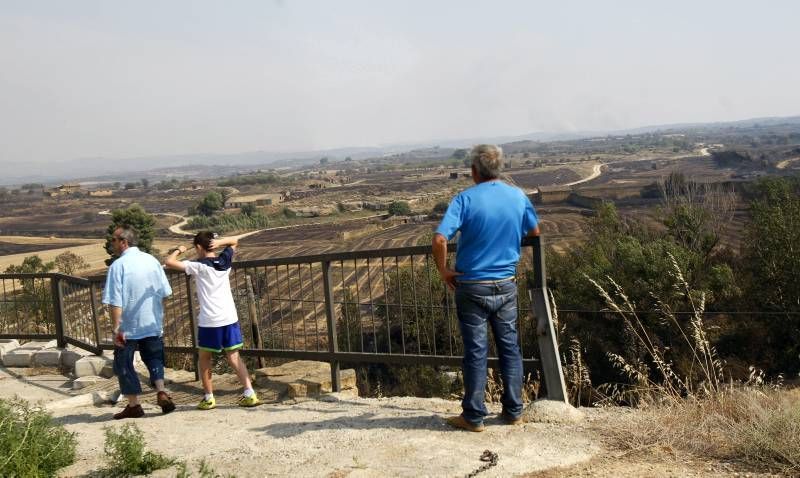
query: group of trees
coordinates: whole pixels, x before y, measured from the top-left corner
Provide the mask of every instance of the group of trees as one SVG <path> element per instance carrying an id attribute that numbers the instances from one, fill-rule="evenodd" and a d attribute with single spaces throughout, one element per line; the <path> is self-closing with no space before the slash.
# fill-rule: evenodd
<path id="1" fill-rule="evenodd" d="M 744 194 L 749 203 L 750 219 L 745 226 L 740 250 L 732 250 L 721 241 L 724 224 L 730 219 L 737 199 L 731 191 L 695 184 L 680 177 L 673 177 L 662 185 L 663 203 L 658 226 L 620 215 L 611 203 L 602 205 L 591 220 L 586 241 L 564 254 L 550 250 L 547 257 L 549 284 L 559 311 L 562 344 L 579 342 L 595 381 L 602 383 L 619 380 L 618 372 L 608 363 L 607 352 L 623 355 L 638 353 L 630 338 L 622 333 L 616 314 L 602 313 L 608 302 L 591 283 L 590 278 L 607 291 L 623 291 L 631 306 L 640 311 L 639 318 L 656 340 L 673 354 L 670 358 L 680 367 L 681 350 L 673 329 L 664 324 L 664 311 L 690 312 L 698 308 L 706 311 L 704 316 L 714 324 L 713 343 L 722 358 L 746 375 L 748 365 L 754 365 L 772 374 L 796 375 L 800 368 L 797 358 L 800 346 L 800 247 L 800 183 L 799 179 L 767 178 L 754 183 Z M 685 281 L 692 293 L 686 295 L 679 286 Z M 691 314 L 676 314 L 677 320 L 691 320 Z"/>

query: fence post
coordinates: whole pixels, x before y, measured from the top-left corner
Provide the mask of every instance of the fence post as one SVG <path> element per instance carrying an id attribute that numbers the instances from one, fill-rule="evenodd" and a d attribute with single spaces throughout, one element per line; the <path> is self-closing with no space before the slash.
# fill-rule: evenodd
<path id="1" fill-rule="evenodd" d="M 186 293 L 189 320 L 190 322 L 191 343 L 193 350 L 195 368 L 195 380 L 200 381 L 199 362 L 199 354 L 197 348 L 197 330 L 195 320 L 194 310 L 191 289 L 191 283 L 190 276 L 185 275 Z"/>
<path id="2" fill-rule="evenodd" d="M 97 355 L 102 355 L 101 340 L 99 322 L 99 317 L 97 311 L 98 310 L 96 302 L 95 291 L 95 287 L 94 282 L 90 282 L 89 288 L 93 323 L 96 340 L 97 349 L 95 353 Z"/>
<path id="3" fill-rule="evenodd" d="M 533 288 L 528 291 L 534 315 L 537 321 L 536 331 L 540 355 L 548 399 L 557 401 L 568 402 L 568 397 L 562 367 L 560 361 L 558 347 L 547 290 L 545 262 L 543 247 L 543 240 L 541 236 L 535 236 L 533 240 L 533 256 L 534 278 Z"/>
<path id="4" fill-rule="evenodd" d="M 338 353 L 338 340 L 337 335 L 333 291 L 330 279 L 331 263 L 328 261 L 322 262 L 323 282 L 327 323 L 329 347 L 329 352 L 332 354 Z M 339 361 L 332 356 L 330 362 L 332 385 L 332 389 L 335 393 L 341 390 L 340 367 Z"/>
<path id="5" fill-rule="evenodd" d="M 60 278 L 56 275 L 50 275 L 51 285 L 51 292 L 53 300 L 53 306 L 55 325 L 56 338 L 58 347 L 62 348 L 66 347 L 66 344 L 64 332 L 63 309 L 63 292 L 61 286 Z"/>
<path id="6" fill-rule="evenodd" d="M 251 277 L 248 273 L 245 277 L 248 301 L 250 319 L 254 345 L 255 349 L 263 349 L 260 333 L 254 290 Z M 257 358 L 259 368 L 264 368 L 264 357 L 260 355 Z"/>

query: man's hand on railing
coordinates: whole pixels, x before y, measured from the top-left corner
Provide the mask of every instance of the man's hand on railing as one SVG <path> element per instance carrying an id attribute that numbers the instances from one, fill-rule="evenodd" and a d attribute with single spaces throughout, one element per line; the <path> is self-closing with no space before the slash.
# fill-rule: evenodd
<path id="1" fill-rule="evenodd" d="M 442 280 L 451 290 L 455 289 L 456 285 L 455 280 L 459 276 L 463 274 L 454 270 L 446 268 L 439 272 Z"/>

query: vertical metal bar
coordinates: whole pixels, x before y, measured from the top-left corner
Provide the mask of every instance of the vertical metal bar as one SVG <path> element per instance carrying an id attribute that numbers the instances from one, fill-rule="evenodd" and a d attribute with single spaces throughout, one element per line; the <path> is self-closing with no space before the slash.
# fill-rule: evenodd
<path id="1" fill-rule="evenodd" d="M 199 360 L 199 354 L 197 348 L 197 332 L 195 316 L 192 297 L 191 284 L 190 276 L 186 275 L 185 278 L 186 296 L 185 294 L 187 304 L 189 323 L 190 321 L 191 344 L 193 349 L 193 353 L 195 366 L 195 381 L 200 381 Z"/>
<path id="2" fill-rule="evenodd" d="M 303 337 L 303 350 L 308 350 L 308 335 L 306 321 L 306 298 L 304 286 L 302 264 L 298 264 L 296 265 L 300 291 L 299 295 L 300 313 Z"/>
<path id="3" fill-rule="evenodd" d="M 286 278 L 287 294 L 289 309 L 289 322 L 291 334 L 291 349 L 296 351 L 297 345 L 297 341 L 295 332 L 294 327 L 294 305 L 292 297 L 291 282 L 289 265 L 287 263 L 286 268 Z"/>
<path id="4" fill-rule="evenodd" d="M 331 354 L 338 354 L 338 348 L 336 324 L 333 291 L 330 279 L 331 263 L 327 261 L 322 263 L 324 293 L 325 297 L 326 314 L 328 331 L 328 347 Z M 333 391 L 337 392 L 341 390 L 340 367 L 340 363 L 332 356 L 330 362 L 332 386 Z"/>
<path id="5" fill-rule="evenodd" d="M 386 316 L 387 344 L 388 353 L 391 354 L 392 352 L 390 311 L 388 303 L 388 291 L 385 266 L 384 257 L 381 257 L 381 264 L 382 282 L 383 288 L 384 308 Z"/>
<path id="6" fill-rule="evenodd" d="M 63 293 L 60 279 L 55 276 L 51 276 L 50 280 L 51 290 L 53 301 L 53 308 L 57 345 L 60 349 L 66 347 L 66 343 L 64 333 L 63 310 Z"/>
<path id="7" fill-rule="evenodd" d="M 437 314 L 435 313 L 436 309 L 432 292 L 431 270 L 430 263 L 430 255 L 425 253 L 425 265 L 428 287 L 428 300 L 429 302 L 433 342 L 433 355 L 437 355 L 436 324 L 436 320 Z"/>
<path id="8" fill-rule="evenodd" d="M 353 259 L 354 272 L 354 276 L 356 285 L 355 288 L 356 294 L 355 299 L 356 303 L 354 308 L 355 310 L 355 318 L 358 324 L 359 335 L 360 343 L 360 351 L 365 353 L 364 340 L 363 323 L 362 323 L 360 311 L 360 287 L 358 273 L 358 268 L 357 259 Z"/>
<path id="9" fill-rule="evenodd" d="M 369 292 L 370 309 L 373 337 L 373 344 L 372 351 L 377 354 L 378 350 L 378 345 L 376 329 L 375 322 L 374 305 L 373 294 L 373 289 L 371 277 L 372 275 L 372 270 L 370 264 L 369 257 L 366 260 L 368 288 Z"/>
<path id="10" fill-rule="evenodd" d="M 399 306 L 399 314 L 401 334 L 401 338 L 402 354 L 406 354 L 405 341 L 404 325 L 404 321 L 402 303 L 401 277 L 399 265 L 399 260 L 397 256 L 395 256 L 395 264 L 397 280 L 398 297 L 397 299 Z"/>
<path id="11" fill-rule="evenodd" d="M 101 341 L 99 322 L 97 311 L 98 310 L 96 302 L 95 291 L 95 286 L 93 282 L 90 282 L 89 287 L 90 298 L 92 318 L 93 325 L 97 348 L 95 352 L 96 355 L 102 355 L 102 348 L 100 347 Z"/>
<path id="12" fill-rule="evenodd" d="M 315 295 L 315 283 L 313 273 L 313 263 L 308 263 L 309 267 L 309 275 L 311 287 L 311 297 L 314 317 L 315 333 L 315 350 L 319 351 L 320 340 L 319 331 L 318 321 L 317 306 L 318 306 Z"/>
<path id="13" fill-rule="evenodd" d="M 417 346 L 418 348 L 417 353 L 421 355 L 422 353 L 421 349 L 422 337 L 422 331 L 420 327 L 418 308 L 419 308 L 419 304 L 417 299 L 416 288 L 416 276 L 414 268 L 414 255 L 410 255 L 410 269 L 411 273 L 410 278 L 410 283 L 412 290 L 412 296 L 414 311 L 417 333 Z"/>
<path id="14" fill-rule="evenodd" d="M 530 300 L 537 322 L 537 336 L 542 367 L 548 399 L 568 402 L 568 397 L 560 359 L 553 321 L 547 294 L 544 264 L 543 246 L 541 236 L 536 236 L 533 243 L 534 263 L 534 288 L 529 291 Z"/>
<path id="15" fill-rule="evenodd" d="M 255 300 L 255 296 L 252 281 L 250 275 L 245 274 L 245 278 L 248 301 L 248 309 L 250 317 L 251 327 L 253 338 L 254 348 L 261 349 L 262 347 Z M 264 367 L 264 358 L 259 354 L 257 361 L 260 369 Z"/>
<path id="16" fill-rule="evenodd" d="M 350 329 L 351 318 L 348 312 L 347 303 L 346 299 L 349 297 L 349 289 L 345 288 L 344 266 L 343 261 L 339 260 L 340 270 L 340 278 L 341 280 L 340 285 L 342 301 L 342 319 L 345 326 L 345 330 L 347 343 L 347 351 L 351 353 L 353 348 L 351 344 Z"/>

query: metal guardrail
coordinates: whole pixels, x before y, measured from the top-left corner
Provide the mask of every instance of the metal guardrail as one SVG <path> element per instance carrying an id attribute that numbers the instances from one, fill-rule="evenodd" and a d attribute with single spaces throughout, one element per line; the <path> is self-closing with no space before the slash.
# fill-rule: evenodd
<path id="1" fill-rule="evenodd" d="M 462 351 L 453 295 L 439 279 L 429 245 L 389 249 L 357 251 L 234 262 L 230 282 L 245 341 L 241 354 L 257 357 L 260 363 L 266 357 L 318 360 L 330 362 L 334 389 L 339 390 L 339 369 L 342 363 L 370 363 L 420 365 L 461 365 Z M 113 348 L 110 316 L 100 302 L 106 276 L 83 278 L 48 272 L 44 274 L 0 274 L 0 338 L 57 339 L 59 346 L 70 344 L 99 354 Z M 524 239 L 517 283 L 520 287 L 518 324 L 525 368 L 530 371 L 538 362 L 537 353 L 542 346 L 542 325 L 532 317 L 532 303 L 545 324 L 551 322 L 547 303 L 541 237 Z M 197 306 L 189 277 L 181 273 L 168 272 L 173 295 L 165 300 L 164 335 L 165 351 L 196 354 L 196 328 Z M 559 366 L 557 349 L 547 349 L 549 367 Z M 559 378 L 545 370 L 546 384 Z M 489 366 L 499 365 L 492 347 Z M 457 246 L 449 245 L 448 252 L 452 257 Z M 525 291 L 530 282 L 532 294 Z"/>

